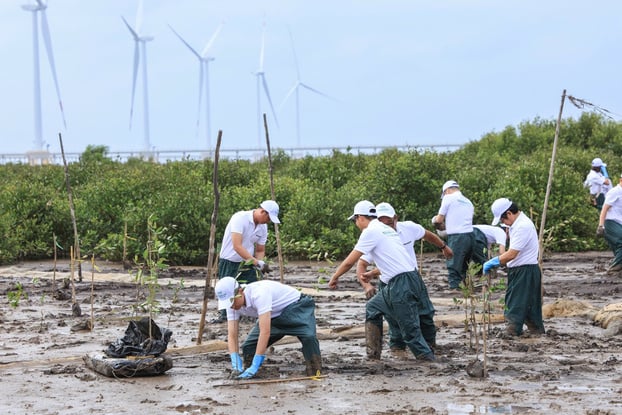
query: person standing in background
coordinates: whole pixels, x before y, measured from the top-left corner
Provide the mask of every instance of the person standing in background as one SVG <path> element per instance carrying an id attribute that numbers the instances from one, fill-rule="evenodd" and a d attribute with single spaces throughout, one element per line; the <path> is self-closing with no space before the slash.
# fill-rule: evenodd
<path id="1" fill-rule="evenodd" d="M 614 256 L 607 271 L 608 274 L 618 274 L 622 269 L 622 175 L 617 185 L 607 193 L 599 218 L 599 224 L 597 230 L 597 236 L 604 236 L 610 247 L 613 252 Z"/>
<path id="2" fill-rule="evenodd" d="M 606 164 L 604 164 L 600 158 L 593 158 L 591 165 L 591 169 L 584 182 L 584 187 L 589 188 L 591 204 L 600 211 L 602 208 L 607 192 L 611 189 L 612 185 L 607 173 Z"/>

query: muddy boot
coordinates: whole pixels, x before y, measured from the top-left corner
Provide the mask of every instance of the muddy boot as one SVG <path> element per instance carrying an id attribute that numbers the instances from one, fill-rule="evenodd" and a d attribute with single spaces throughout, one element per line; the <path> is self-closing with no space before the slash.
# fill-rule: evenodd
<path id="1" fill-rule="evenodd" d="M 366 342 L 366 349 L 368 358 L 374 360 L 379 360 L 380 358 L 382 346 L 382 328 L 377 326 L 370 322 L 365 322 Z"/>
<path id="2" fill-rule="evenodd" d="M 535 336 L 539 336 L 545 333 L 545 332 L 544 328 L 541 328 L 537 326 L 537 325 L 530 321 L 526 321 L 526 325 L 528 330 L 529 335 Z"/>
<path id="3" fill-rule="evenodd" d="M 519 336 L 517 328 L 515 324 L 511 323 L 507 323 L 505 327 L 504 334 L 508 336 L 513 337 Z"/>
<path id="4" fill-rule="evenodd" d="M 313 355 L 311 361 L 305 361 L 305 365 L 306 375 L 309 376 L 318 376 L 321 374 L 322 368 L 321 357 L 318 355 Z"/>

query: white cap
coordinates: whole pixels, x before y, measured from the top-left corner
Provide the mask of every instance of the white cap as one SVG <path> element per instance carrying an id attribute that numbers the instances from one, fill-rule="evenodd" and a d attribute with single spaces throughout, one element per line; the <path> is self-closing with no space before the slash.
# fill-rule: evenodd
<path id="1" fill-rule="evenodd" d="M 218 300 L 218 309 L 220 310 L 230 308 L 233 304 L 232 298 L 234 298 L 236 290 L 240 287 L 239 283 L 232 277 L 224 277 L 219 279 L 215 286 L 215 290 L 216 296 Z"/>
<path id="2" fill-rule="evenodd" d="M 459 188 L 459 184 L 454 180 L 450 180 L 446 182 L 445 182 L 442 188 L 442 192 L 444 193 L 448 188 L 454 187 Z"/>
<path id="3" fill-rule="evenodd" d="M 376 212 L 375 205 L 371 202 L 367 200 L 362 200 L 364 201 L 360 201 L 355 205 L 353 214 L 347 219 L 350 220 L 354 219 L 355 214 L 356 215 L 371 216 L 376 217 Z"/>
<path id="4" fill-rule="evenodd" d="M 279 206 L 275 201 L 271 200 L 267 200 L 263 202 L 262 202 L 260 206 L 262 208 L 268 212 L 271 222 L 278 224 L 280 224 L 281 223 L 278 217 L 279 211 Z"/>
<path id="5" fill-rule="evenodd" d="M 511 200 L 507 198 L 499 198 L 492 203 L 491 208 L 494 217 L 492 223 L 493 226 L 498 224 L 502 215 L 509 209 L 512 204 Z"/>
<path id="6" fill-rule="evenodd" d="M 602 161 L 600 158 L 594 158 L 591 163 L 592 167 L 599 167 L 603 166 L 603 162 Z"/>
<path id="7" fill-rule="evenodd" d="M 376 205 L 376 215 L 378 218 L 383 217 L 388 217 L 393 218 L 395 215 L 395 210 L 389 203 L 383 202 Z"/>

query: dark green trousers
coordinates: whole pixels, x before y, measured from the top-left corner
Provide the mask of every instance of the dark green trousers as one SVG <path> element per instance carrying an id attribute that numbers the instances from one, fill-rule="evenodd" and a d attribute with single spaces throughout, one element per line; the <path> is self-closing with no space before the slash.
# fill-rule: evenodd
<path id="1" fill-rule="evenodd" d="M 279 316 L 271 319 L 270 338 L 269 336 L 268 347 L 287 335 L 296 336 L 300 341 L 302 345 L 302 351 L 305 361 L 312 362 L 321 356 L 320 351 L 319 343 L 316 332 L 315 303 L 313 299 L 303 293 L 298 301 L 287 306 Z M 257 321 L 249 333 L 242 346 L 243 355 L 252 357 L 255 353 L 260 332 L 259 327 L 259 322 Z"/>
<path id="2" fill-rule="evenodd" d="M 614 255 L 614 258 L 611 263 L 611 266 L 616 265 L 622 263 L 622 225 L 612 220 L 606 220 L 604 225 L 605 229 L 605 233 L 604 236 L 606 240 Z"/>
<path id="3" fill-rule="evenodd" d="M 473 231 L 474 238 L 473 253 L 472 260 L 477 263 L 481 265 L 488 260 L 489 256 L 488 247 L 488 241 L 486 236 L 479 228 L 474 228 Z"/>
<path id="4" fill-rule="evenodd" d="M 525 322 L 529 327 L 533 327 L 544 334 L 544 328 L 542 314 L 541 271 L 537 264 L 508 268 L 508 282 L 505 297 L 505 304 L 506 308 L 504 312 L 506 323 L 514 326 L 517 335 L 521 335 Z"/>
<path id="5" fill-rule="evenodd" d="M 378 326 L 382 334 L 382 318 L 386 319 L 390 327 L 398 330 L 403 342 L 416 357 L 433 353 L 428 343 L 434 344 L 436 331 L 433 320 L 434 309 L 428 295 L 427 290 L 420 276 L 416 271 L 399 274 L 392 278 L 387 285 L 380 287 L 376 295 L 366 303 L 366 321 Z"/>
<path id="6" fill-rule="evenodd" d="M 447 244 L 453 252 L 453 257 L 445 262 L 446 264 L 448 272 L 448 281 L 450 289 L 458 289 L 460 284 L 466 277 L 469 262 L 470 262 L 473 255 L 474 241 L 474 235 L 472 231 L 471 233 L 451 234 L 447 236 Z"/>

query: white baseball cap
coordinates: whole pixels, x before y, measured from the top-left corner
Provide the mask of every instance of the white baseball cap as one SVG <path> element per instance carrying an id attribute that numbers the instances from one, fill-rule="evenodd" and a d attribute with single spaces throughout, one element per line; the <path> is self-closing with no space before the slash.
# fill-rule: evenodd
<path id="1" fill-rule="evenodd" d="M 502 215 L 509 209 L 513 202 L 507 198 L 499 198 L 492 203 L 491 208 L 494 217 L 492 223 L 493 227 L 498 224 Z"/>
<path id="2" fill-rule="evenodd" d="M 241 285 L 232 277 L 224 277 L 219 279 L 215 286 L 215 290 L 216 296 L 218 300 L 218 309 L 221 310 L 229 308 L 233 305 L 233 299 L 235 295 L 236 291 Z"/>
<path id="3" fill-rule="evenodd" d="M 353 220 L 355 215 L 371 216 L 376 217 L 376 210 L 375 205 L 371 202 L 367 200 L 362 200 L 355 205 L 353 214 L 347 220 Z"/>
<path id="4" fill-rule="evenodd" d="M 376 205 L 376 215 L 378 218 L 383 217 L 388 217 L 393 218 L 395 215 L 395 211 L 393 207 L 388 203 L 387 202 L 383 202 Z"/>
<path id="5" fill-rule="evenodd" d="M 450 180 L 446 182 L 445 182 L 443 186 L 442 187 L 441 199 L 442 199 L 446 190 L 453 187 L 458 188 L 459 188 L 459 184 L 454 180 Z"/>
<path id="6" fill-rule="evenodd" d="M 604 164 L 601 159 L 602 158 L 594 158 L 591 163 L 592 167 L 600 167 L 604 165 Z"/>
<path id="7" fill-rule="evenodd" d="M 281 223 L 278 217 L 279 211 L 279 206 L 275 201 L 271 200 L 267 200 L 263 202 L 262 202 L 260 206 L 262 208 L 268 212 L 270 219 L 273 223 L 279 224 Z"/>

